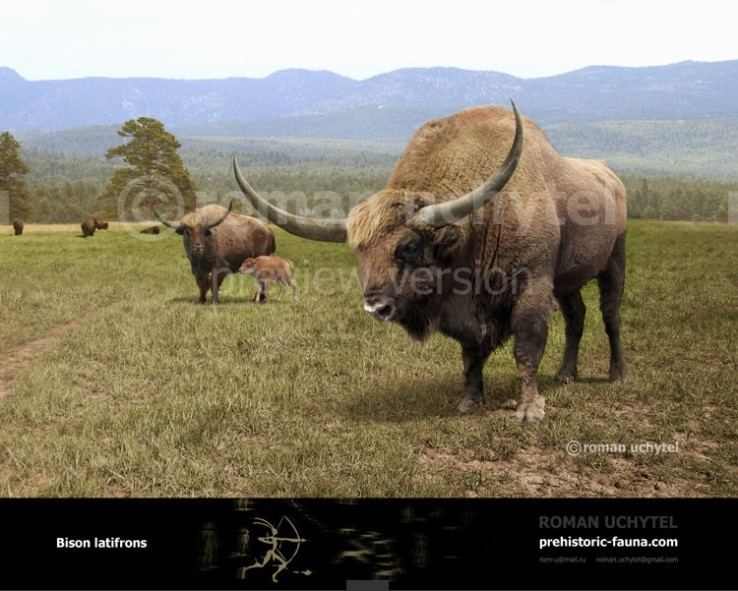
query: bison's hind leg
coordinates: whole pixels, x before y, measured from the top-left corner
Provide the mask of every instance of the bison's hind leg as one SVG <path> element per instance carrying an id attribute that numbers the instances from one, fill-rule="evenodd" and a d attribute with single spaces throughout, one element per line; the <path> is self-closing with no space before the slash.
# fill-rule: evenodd
<path id="1" fill-rule="evenodd" d="M 598 277 L 598 281 L 600 293 L 600 306 L 605 328 L 609 341 L 611 353 L 611 358 L 609 376 L 611 381 L 622 380 L 626 377 L 626 366 L 623 358 L 620 334 L 620 304 L 624 287 L 625 263 L 625 233 L 617 240 L 611 256 L 606 267 Z"/>
<path id="2" fill-rule="evenodd" d="M 297 299 L 297 292 L 298 288 L 296 283 L 293 278 L 289 278 L 288 281 L 290 286 L 292 290 L 293 299 Z"/>
<path id="3" fill-rule="evenodd" d="M 578 354 L 580 342 L 583 332 L 586 309 L 579 290 L 565 295 L 559 295 L 558 299 L 565 321 L 566 341 L 564 357 L 556 377 L 559 382 L 566 383 L 577 378 L 578 374 L 577 366 L 578 362 Z"/>

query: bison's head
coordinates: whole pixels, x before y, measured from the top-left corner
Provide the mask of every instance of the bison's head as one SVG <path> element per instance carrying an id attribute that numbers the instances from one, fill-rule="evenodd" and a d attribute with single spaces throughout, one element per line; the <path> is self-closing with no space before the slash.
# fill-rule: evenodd
<path id="1" fill-rule="evenodd" d="M 365 310 L 378 320 L 395 321 L 404 326 L 413 337 L 421 339 L 430 335 L 436 322 L 441 297 L 452 279 L 448 272 L 464 254 L 466 219 L 501 191 L 516 169 L 522 151 L 523 127 L 519 113 L 513 104 L 516 126 L 512 146 L 500 168 L 483 184 L 469 193 L 450 200 L 437 200 L 439 196 L 388 189 L 381 191 L 355 207 L 346 220 L 306 218 L 289 213 L 273 205 L 258 194 L 243 176 L 234 157 L 234 172 L 240 188 L 255 208 L 272 222 L 292 233 L 309 239 L 338 242 L 348 241 L 357 257 Z"/>
<path id="2" fill-rule="evenodd" d="M 223 215 L 214 220 L 208 220 L 196 213 L 185 215 L 179 223 L 175 223 L 164 220 L 154 208 L 154 214 L 160 222 L 169 227 L 174 229 L 178 234 L 182 235 L 188 255 L 193 259 L 200 259 L 205 253 L 206 240 L 211 234 L 211 230 L 223 222 L 231 212 L 233 205 L 232 201 Z"/>
<path id="3" fill-rule="evenodd" d="M 256 264 L 256 259 L 252 257 L 247 257 L 242 263 L 238 271 L 243 274 L 253 274 Z"/>
<path id="4" fill-rule="evenodd" d="M 394 321 L 402 325 L 413 338 L 423 339 L 430 335 L 435 325 L 442 294 L 447 291 L 453 278 L 449 272 L 457 258 L 463 257 L 464 250 L 463 229 L 453 223 L 435 227 L 417 217 L 434 202 L 430 196 L 387 190 L 383 190 L 358 205 L 351 212 L 346 223 L 347 239 L 357 258 L 364 310 L 380 321 Z"/>
<path id="5" fill-rule="evenodd" d="M 105 230 L 109 229 L 109 224 L 107 221 L 103 220 L 97 220 L 96 218 L 95 223 L 96 229 Z"/>

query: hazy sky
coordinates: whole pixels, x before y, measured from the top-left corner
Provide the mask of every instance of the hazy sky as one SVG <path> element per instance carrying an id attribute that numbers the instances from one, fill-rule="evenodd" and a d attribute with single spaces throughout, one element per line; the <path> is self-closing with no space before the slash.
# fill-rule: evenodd
<path id="1" fill-rule="evenodd" d="M 664 64 L 689 59 L 708 61 L 738 59 L 738 10 L 735 2 L 709 0 L 660 2 L 651 0 L 458 0 L 442 2 L 431 0 L 304 0 L 235 1 L 213 0 L 176 0 L 168 2 L 153 0 L 69 0 L 65 2 L 30 0 L 4 0 L 0 12 L 0 65 L 10 66 L 29 79 L 54 79 L 87 76 L 154 76 L 180 78 L 219 78 L 231 76 L 262 76 L 283 68 L 327 69 L 358 79 L 401 67 L 438 65 L 501 71 L 524 77 L 554 74 L 593 64 L 626 65 Z"/>

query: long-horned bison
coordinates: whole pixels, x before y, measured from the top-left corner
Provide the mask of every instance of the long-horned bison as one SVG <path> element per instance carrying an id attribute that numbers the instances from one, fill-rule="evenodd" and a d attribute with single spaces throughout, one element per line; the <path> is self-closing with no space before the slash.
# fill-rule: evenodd
<path id="1" fill-rule="evenodd" d="M 327 241 L 347 241 L 357 256 L 365 310 L 379 320 L 399 322 L 413 338 L 424 340 L 437 329 L 461 343 L 466 393 L 458 405 L 460 412 L 471 412 L 483 401 L 483 366 L 488 357 L 510 334 L 514 337 L 514 355 L 523 386 L 516 414 L 521 420 L 536 421 L 544 417 L 544 400 L 538 393 L 536 375 L 546 345 L 549 320 L 558 302 L 566 321 L 565 355 L 557 377 L 565 382 L 577 377 L 577 355 L 586 312 L 579 289 L 595 277 L 600 288 L 600 305 L 611 350 L 610 379 L 622 379 L 626 372 L 621 350 L 619 307 L 624 284 L 626 217 L 626 194 L 622 182 L 601 162 L 560 156 L 534 122 L 522 119 L 513 104 L 513 112 L 498 106 L 471 108 L 444 119 L 427 122 L 416 132 L 396 164 L 386 187 L 352 209 L 347 220 L 312 219 L 291 214 L 266 201 L 246 182 L 234 158 L 234 172 L 239 186 L 258 211 L 287 230 L 302 237 Z"/>
<path id="2" fill-rule="evenodd" d="M 86 238 L 89 236 L 94 236 L 96 230 L 107 230 L 109 226 L 108 222 L 103 220 L 99 220 L 96 218 L 91 216 L 84 220 L 81 225 L 82 237 Z"/>
<path id="3" fill-rule="evenodd" d="M 164 224 L 172 228 L 183 237 L 184 248 L 191 265 L 191 269 L 200 291 L 199 302 L 205 304 L 208 291 L 212 289 L 212 301 L 217 304 L 220 285 L 228 274 L 237 272 L 245 258 L 272 254 L 276 247 L 275 237 L 271 229 L 261 221 L 249 216 L 231 212 L 233 202 L 228 209 L 216 204 L 207 205 L 183 216 L 179 223 L 164 221 L 154 209 L 155 216 Z"/>
<path id="4" fill-rule="evenodd" d="M 14 235 L 16 236 L 20 236 L 23 234 L 24 228 L 24 223 L 21 219 L 17 219 L 13 220 L 12 224 L 14 231 Z"/>

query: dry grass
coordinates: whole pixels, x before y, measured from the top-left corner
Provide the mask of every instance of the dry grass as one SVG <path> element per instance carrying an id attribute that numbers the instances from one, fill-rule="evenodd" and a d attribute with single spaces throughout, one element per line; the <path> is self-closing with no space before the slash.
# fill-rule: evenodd
<path id="1" fill-rule="evenodd" d="M 0 488 L 6 495 L 97 496 L 283 495 L 298 496 L 673 496 L 736 495 L 738 482 L 738 228 L 713 224 L 632 222 L 623 333 L 630 374 L 625 384 L 606 383 L 607 343 L 597 309 L 595 286 L 585 289 L 588 312 L 578 383 L 558 387 L 552 380 L 563 350 L 563 322 L 556 316 L 540 376 L 549 414 L 539 426 L 518 425 L 505 404 L 517 395 L 517 380 L 509 346 L 495 354 L 484 372 L 489 401 L 482 414 L 460 417 L 453 410 L 462 389 L 458 345 L 440 335 L 424 346 L 412 343 L 399 328 L 379 325 L 362 313 L 358 290 L 349 283 L 330 296 L 316 290 L 315 273 L 321 267 L 340 271 L 349 279 L 355 261 L 346 247 L 308 242 L 278 233 L 278 253 L 295 261 L 301 297 L 259 306 L 248 301 L 254 288 L 249 279 L 227 279 L 223 306 L 195 306 L 196 290 L 178 238 L 138 241 L 117 228 L 82 241 L 75 226 L 48 230 L 31 226 L 23 238 L 0 237 L 0 309 L 0 355 L 7 357 L 75 318 L 93 316 L 53 342 L 51 349 L 28 358 L 6 385 L 8 395 L 0 401 Z M 566 454 L 569 440 L 588 442 L 680 441 L 680 454 Z"/>

